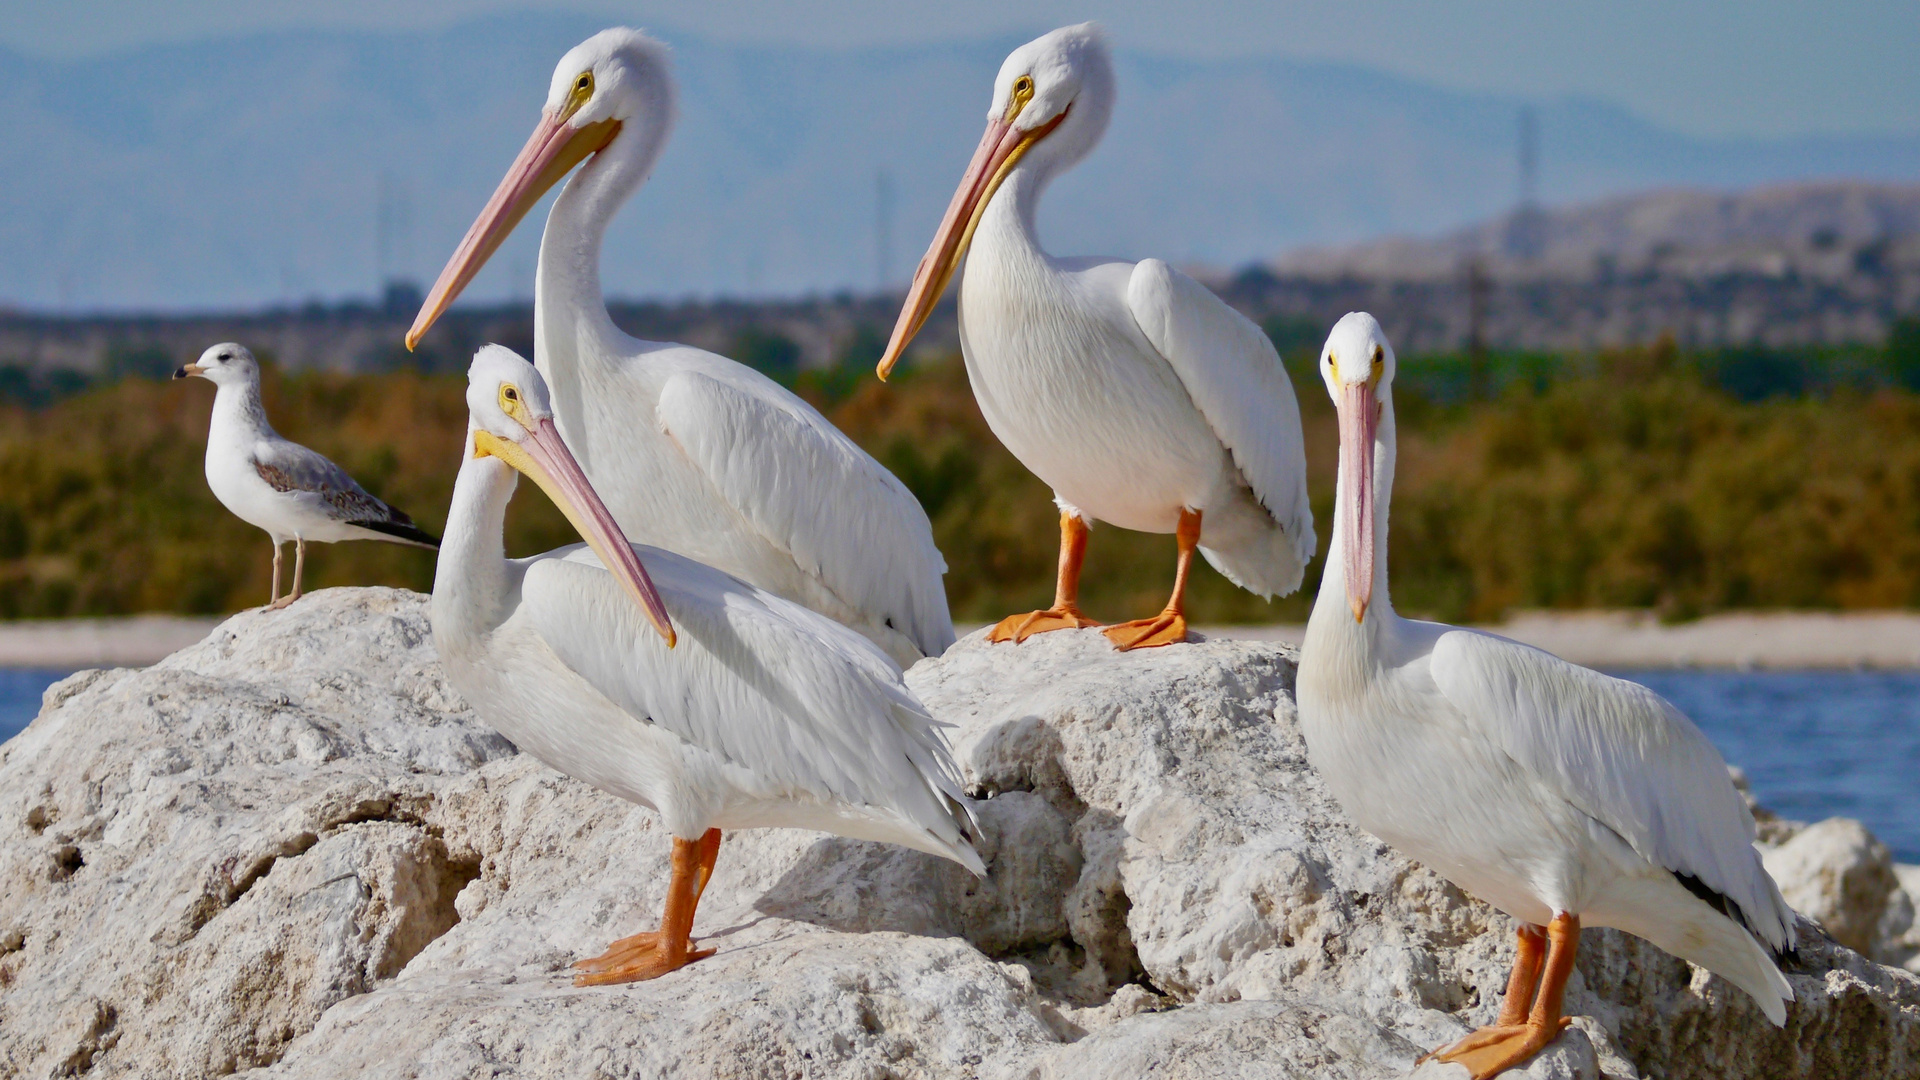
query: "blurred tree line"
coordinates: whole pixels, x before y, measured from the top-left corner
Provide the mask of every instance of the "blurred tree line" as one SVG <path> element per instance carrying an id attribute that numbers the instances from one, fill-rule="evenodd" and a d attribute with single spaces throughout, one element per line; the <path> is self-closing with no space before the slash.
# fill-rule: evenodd
<path id="1" fill-rule="evenodd" d="M 1392 513 L 1392 595 L 1403 612 L 1488 621 L 1516 608 L 1636 607 L 1680 619 L 1730 607 L 1869 608 L 1920 605 L 1920 321 L 1902 322 L 1884 348 L 1681 352 L 1671 342 L 1581 356 L 1508 353 L 1403 357 L 1395 390 L 1402 450 Z M 202 465 L 212 386 L 161 381 L 173 357 L 120 356 L 93 382 L 0 367 L 0 618 L 233 610 L 265 601 L 271 554 L 265 535 L 228 514 L 207 491 Z M 798 370 L 794 344 L 764 330 L 745 332 L 733 352 L 797 389 L 898 475 L 925 505 L 950 568 L 947 584 L 957 620 L 984 621 L 1050 600 L 1058 531 L 1050 493 L 990 436 L 957 359 L 917 366 L 882 386 L 870 374 L 884 340 L 878 329 L 857 336 L 837 368 Z M 376 374 L 282 373 L 269 364 L 263 387 L 270 416 L 283 434 L 325 453 L 432 531 L 443 523 L 465 430 L 464 377 L 401 370 Z M 1163 604 L 1173 565 L 1172 538 L 1095 526 L 1082 599 L 1098 618 L 1144 616 Z M 1322 557 L 1329 531 L 1337 428 L 1314 362 L 1325 327 L 1280 318 L 1266 327 L 1286 358 L 1302 408 Z M 381 544 L 354 542 L 310 550 L 309 587 L 379 583 L 430 589 L 432 554 Z M 1302 620 L 1319 583 L 1319 559 L 1296 596 L 1263 603 L 1201 566 L 1191 590 L 1196 622 Z M 574 540 L 568 524 L 531 484 L 523 484 L 508 517 L 508 551 L 524 555 Z"/>

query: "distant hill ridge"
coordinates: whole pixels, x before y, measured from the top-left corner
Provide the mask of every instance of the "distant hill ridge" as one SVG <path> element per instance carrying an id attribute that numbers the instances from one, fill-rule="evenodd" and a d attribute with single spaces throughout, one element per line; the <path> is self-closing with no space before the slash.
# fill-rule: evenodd
<path id="1" fill-rule="evenodd" d="M 1562 208 L 1515 211 L 1476 225 L 1430 238 L 1392 237 L 1350 246 L 1300 249 L 1276 258 L 1271 267 L 1277 274 L 1398 280 L 1426 280 L 1459 276 L 1467 259 L 1479 257 L 1490 272 L 1503 277 L 1583 277 L 1654 272 L 1685 277 L 1737 274 L 1802 275 L 1835 280 L 1897 268 L 1920 269 L 1920 185 L 1833 180 L 1764 186 L 1741 192 L 1668 189 L 1608 198 Z"/>
<path id="2" fill-rule="evenodd" d="M 389 273 L 430 279 L 527 135 L 557 56 L 612 18 L 525 13 L 415 33 L 273 32 L 62 62 L 0 52 L 0 247 L 0 303 L 44 310 L 226 310 L 373 294 L 380 274 L 374 228 L 383 181 L 390 194 Z M 1040 226 L 1053 249 L 1236 267 L 1294 247 L 1445 230 L 1496 215 L 1512 201 L 1517 98 L 1446 91 L 1356 66 L 1271 59 L 1198 62 L 1151 55 L 1152 41 L 1118 40 L 1120 104 L 1106 143 L 1049 195 Z M 623 297 L 784 296 L 876 287 L 876 174 L 885 171 L 895 193 L 888 285 L 902 285 L 980 133 L 990 78 L 1014 39 L 860 50 L 724 45 L 656 26 L 671 45 L 683 90 L 681 124 L 652 182 L 616 222 L 605 253 L 607 291 Z M 1920 179 L 1920 136 L 1714 140 L 1678 135 L 1609 103 L 1573 98 L 1538 103 L 1545 196 L 1559 204 L 1663 185 L 1735 188 L 1825 174 L 1888 180 Z M 539 229 L 523 227 L 470 290 L 476 302 L 527 296 Z"/>

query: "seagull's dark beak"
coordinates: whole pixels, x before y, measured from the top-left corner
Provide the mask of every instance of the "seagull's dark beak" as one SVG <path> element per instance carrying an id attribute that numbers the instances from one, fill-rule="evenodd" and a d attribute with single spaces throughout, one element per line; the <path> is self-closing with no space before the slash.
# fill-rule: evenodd
<path id="1" fill-rule="evenodd" d="M 199 364 L 187 364 L 176 369 L 171 377 L 176 380 L 186 378 L 190 376 L 201 375 L 204 370 Z"/>

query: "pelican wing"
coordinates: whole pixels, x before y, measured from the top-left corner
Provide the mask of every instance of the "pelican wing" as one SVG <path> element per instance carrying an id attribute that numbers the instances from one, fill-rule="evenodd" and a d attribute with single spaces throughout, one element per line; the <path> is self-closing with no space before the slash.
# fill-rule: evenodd
<path id="1" fill-rule="evenodd" d="M 932 540 L 930 521 L 910 490 L 811 407 L 787 394 L 778 399 L 743 381 L 724 381 L 700 372 L 680 372 L 664 384 L 657 408 L 658 422 L 754 530 L 781 549 L 851 607 L 885 623 L 915 643 L 923 654 L 937 657 L 955 638 L 942 581 L 947 566 Z"/>
<path id="2" fill-rule="evenodd" d="M 1303 568 L 1315 551 L 1316 543 L 1307 488 L 1304 448 L 1297 401 L 1289 378 L 1271 342 L 1259 328 L 1195 280 L 1155 258 L 1138 262 L 1128 283 L 1127 302 L 1138 327 L 1155 350 L 1167 361 L 1257 497 L 1291 541 L 1298 565 Z"/>
<path id="3" fill-rule="evenodd" d="M 697 562 L 656 548 L 634 545 L 672 616 L 679 642 L 671 650 L 583 544 L 531 560 L 522 584 L 522 610 L 561 661 L 634 717 L 656 724 L 789 796 L 889 810 L 926 830 L 956 861 L 981 870 L 970 843 L 974 828 L 954 763 L 937 723 L 904 685 L 893 662 L 863 637 L 833 621 Z"/>
<path id="4" fill-rule="evenodd" d="M 1778 952 L 1793 947 L 1793 916 L 1754 848 L 1755 825 L 1746 805 L 1730 781 L 1722 755 L 1685 715 L 1650 689 L 1566 662 L 1541 650 L 1487 634 L 1457 630 L 1442 634 L 1431 653 L 1431 670 L 1441 692 L 1459 712 L 1541 782 L 1623 838 L 1639 855 L 1670 871 L 1699 896 L 1701 886 L 1735 906 L 1729 913 Z"/>

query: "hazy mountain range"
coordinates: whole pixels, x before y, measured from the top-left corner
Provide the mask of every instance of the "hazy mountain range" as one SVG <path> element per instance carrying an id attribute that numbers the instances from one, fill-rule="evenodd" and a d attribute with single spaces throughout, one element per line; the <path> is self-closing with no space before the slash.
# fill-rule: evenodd
<path id="1" fill-rule="evenodd" d="M 1827 180 L 1763 186 L 1732 194 L 1692 189 L 1668 189 L 1610 197 L 1558 209 L 1526 208 L 1436 237 L 1386 237 L 1353 245 L 1300 248 L 1273 261 L 1269 269 L 1284 276 L 1420 280 L 1458 278 L 1470 257 L 1495 277 L 1518 279 L 1580 279 L 1628 274 L 1698 279 L 1734 275 L 1781 277 L 1788 275 L 1882 286 L 1895 277 L 1920 278 L 1920 185 Z"/>
<path id="2" fill-rule="evenodd" d="M 233 307 L 372 294 L 382 271 L 425 280 L 434 274 L 530 130 L 558 55 L 606 22 L 598 17 L 519 14 L 428 33 L 280 32 L 59 62 L 0 51 L 0 303 L 39 308 L 113 310 Z M 1056 251 L 1161 256 L 1188 263 L 1237 266 L 1305 245 L 1345 244 L 1385 234 L 1434 233 L 1499 214 L 1514 202 L 1517 98 L 1450 92 L 1358 67 L 1271 59 L 1200 62 L 1153 56 L 1150 42 L 1119 41 L 1120 102 L 1113 128 L 1094 157 L 1055 187 L 1042 213 L 1043 235 Z M 853 51 L 723 45 L 656 28 L 674 47 L 683 100 L 680 126 L 654 179 L 617 222 L 605 256 L 607 289 L 622 296 L 765 295 L 874 288 L 879 275 L 878 175 L 891 193 L 888 285 L 903 284 L 981 131 L 991 77 L 1015 39 Z M 1542 145 L 1541 194 L 1552 204 L 1671 184 L 1723 189 L 1816 176 L 1920 179 L 1920 135 L 1755 141 L 1684 137 L 1602 101 L 1536 101 Z M 469 295 L 494 300 L 528 291 L 539 217 L 500 253 Z M 388 220 L 386 257 L 378 254 L 375 220 Z"/>

